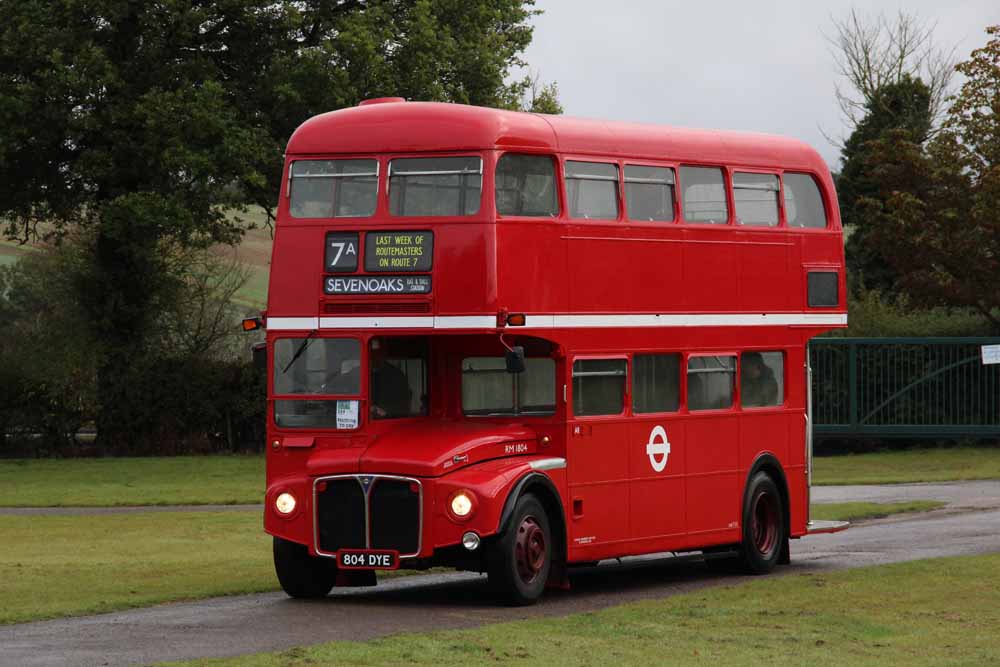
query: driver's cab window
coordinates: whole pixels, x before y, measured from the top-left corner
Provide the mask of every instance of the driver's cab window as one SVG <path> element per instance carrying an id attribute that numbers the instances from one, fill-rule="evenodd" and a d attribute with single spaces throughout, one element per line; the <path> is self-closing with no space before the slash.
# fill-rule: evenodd
<path id="1" fill-rule="evenodd" d="M 422 416 L 428 415 L 428 348 L 427 339 L 423 337 L 374 337 L 369 344 L 369 404 L 372 419 L 383 419 Z"/>

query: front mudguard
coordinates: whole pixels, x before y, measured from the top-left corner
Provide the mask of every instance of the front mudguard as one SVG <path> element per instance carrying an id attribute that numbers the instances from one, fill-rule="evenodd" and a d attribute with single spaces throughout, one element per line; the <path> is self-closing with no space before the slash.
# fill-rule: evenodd
<path id="1" fill-rule="evenodd" d="M 565 488 L 565 460 L 539 456 L 531 456 L 493 460 L 467 467 L 436 480 L 432 538 L 435 548 L 445 548 L 459 543 L 466 532 L 474 532 L 482 538 L 489 538 L 500 534 L 508 528 L 514 504 L 521 494 L 532 489 L 537 489 L 552 516 L 553 532 L 559 524 L 561 542 L 565 539 L 565 511 L 562 500 L 565 494 L 560 491 Z M 471 491 L 476 497 L 476 509 L 468 519 L 460 520 L 453 516 L 448 508 L 452 495 L 459 490 Z"/>

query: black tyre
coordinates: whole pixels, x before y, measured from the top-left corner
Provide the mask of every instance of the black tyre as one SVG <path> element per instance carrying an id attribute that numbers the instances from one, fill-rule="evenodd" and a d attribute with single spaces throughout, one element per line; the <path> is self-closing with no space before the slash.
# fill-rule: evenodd
<path id="1" fill-rule="evenodd" d="M 330 559 L 310 556 L 306 546 L 276 537 L 273 540 L 273 555 L 276 574 L 282 589 L 292 598 L 321 598 L 327 595 L 334 585 L 337 575 L 336 564 Z"/>
<path id="2" fill-rule="evenodd" d="M 745 495 L 742 519 L 742 539 L 739 550 L 739 562 L 742 570 L 751 574 L 765 574 L 771 572 L 778 563 L 788 538 L 782 497 L 773 479 L 766 472 L 757 472 L 750 481 Z"/>
<path id="3" fill-rule="evenodd" d="M 516 605 L 529 605 L 535 603 L 544 591 L 551 567 L 553 544 L 548 517 L 542 503 L 533 494 L 525 494 L 516 502 L 511 522 L 506 532 L 491 545 L 488 557 L 488 573 L 490 585 L 510 603 Z"/>

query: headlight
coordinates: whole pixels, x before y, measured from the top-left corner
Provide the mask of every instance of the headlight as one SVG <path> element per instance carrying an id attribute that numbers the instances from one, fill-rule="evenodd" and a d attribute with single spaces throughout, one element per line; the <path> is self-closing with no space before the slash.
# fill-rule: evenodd
<path id="1" fill-rule="evenodd" d="M 296 500 L 294 496 L 288 492 L 280 493 L 275 500 L 275 508 L 278 513 L 284 515 L 288 515 L 295 511 L 296 504 Z"/>
<path id="2" fill-rule="evenodd" d="M 449 504 L 451 512 L 456 518 L 461 519 L 469 517 L 473 511 L 474 507 L 474 501 L 471 492 L 462 490 L 452 494 Z"/>

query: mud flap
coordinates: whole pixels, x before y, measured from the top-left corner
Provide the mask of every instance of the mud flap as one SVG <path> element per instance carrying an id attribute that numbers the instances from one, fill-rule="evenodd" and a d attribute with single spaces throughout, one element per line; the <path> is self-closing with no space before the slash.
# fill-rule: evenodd
<path id="1" fill-rule="evenodd" d="M 778 564 L 783 565 L 790 564 L 790 540 L 786 538 L 782 547 L 781 552 L 778 559 Z"/>
<path id="2" fill-rule="evenodd" d="M 550 567 L 549 575 L 546 584 L 546 589 L 555 589 L 567 591 L 571 589 L 570 581 L 568 575 L 568 569 L 565 562 L 553 562 Z"/>

